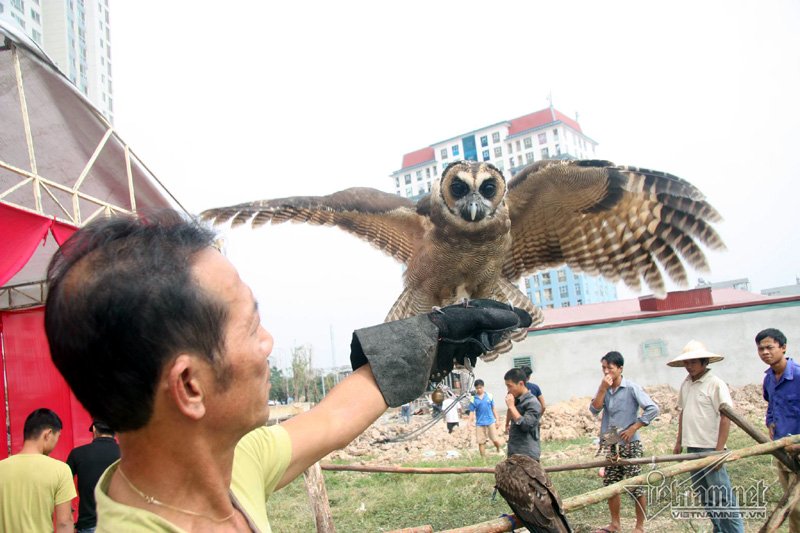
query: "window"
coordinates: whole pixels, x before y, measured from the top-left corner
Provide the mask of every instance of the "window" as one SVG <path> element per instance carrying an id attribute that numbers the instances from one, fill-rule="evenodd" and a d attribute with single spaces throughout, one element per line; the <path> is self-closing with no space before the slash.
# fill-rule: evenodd
<path id="1" fill-rule="evenodd" d="M 542 159 L 549 159 L 549 151 L 547 147 L 541 149 Z"/>
<path id="2" fill-rule="evenodd" d="M 553 129 L 553 135 L 555 140 L 558 140 L 559 138 L 559 132 L 557 128 Z"/>
<path id="3" fill-rule="evenodd" d="M 496 132 L 492 133 L 492 142 L 495 143 L 499 143 L 500 141 L 500 134 L 499 132 Z"/>
<path id="4" fill-rule="evenodd" d="M 545 144 L 547 143 L 547 139 L 546 132 L 545 132 L 538 134 L 538 141 L 541 146 L 541 144 Z"/>
<path id="5" fill-rule="evenodd" d="M 519 140 L 517 140 L 516 143 L 516 147 L 517 151 L 521 151 L 522 149 L 521 145 L 521 141 Z"/>
<path id="6" fill-rule="evenodd" d="M 526 152 L 525 157 L 527 163 L 530 163 L 534 161 L 534 153 L 532 152 Z"/>
<path id="7" fill-rule="evenodd" d="M 508 143 L 507 146 L 508 151 L 509 153 L 513 153 L 513 147 L 512 143 Z"/>
<path id="8" fill-rule="evenodd" d="M 429 167 L 425 169 L 426 175 L 426 179 L 430 179 L 431 175 L 431 171 L 430 167 Z"/>
<path id="9" fill-rule="evenodd" d="M 406 174 L 404 177 L 404 181 L 406 185 L 410 184 L 411 182 L 411 176 L 410 174 Z"/>
<path id="10" fill-rule="evenodd" d="M 429 181 L 427 184 L 427 192 L 430 192 L 431 190 L 431 184 Z"/>
<path id="11" fill-rule="evenodd" d="M 433 168 L 433 170 L 434 176 L 438 176 L 438 167 L 434 165 Z"/>
<path id="12" fill-rule="evenodd" d="M 455 156 L 459 156 L 459 146 L 457 145 L 453 145 L 451 148 L 452 155 L 455 157 Z"/>
<path id="13" fill-rule="evenodd" d="M 488 137 L 486 136 L 482 136 L 481 135 L 480 140 L 481 147 L 487 147 L 488 145 Z"/>
<path id="14" fill-rule="evenodd" d="M 566 274 L 565 270 L 561 269 L 560 268 L 557 272 L 557 278 L 559 282 L 565 282 L 566 280 Z"/>
<path id="15" fill-rule="evenodd" d="M 501 171 L 502 173 L 504 170 L 504 165 L 502 161 L 497 161 L 496 164 L 497 169 Z"/>
<path id="16" fill-rule="evenodd" d="M 576 302 L 577 305 L 582 305 L 583 303 L 583 302 L 582 298 L 578 298 Z"/>
<path id="17" fill-rule="evenodd" d="M 530 278 L 524 278 L 524 285 L 526 290 L 529 290 L 530 288 Z"/>
<path id="18" fill-rule="evenodd" d="M 413 194 L 413 190 L 411 186 L 407 186 L 406 189 L 406 197 L 411 197 Z"/>
<path id="19" fill-rule="evenodd" d="M 502 148 L 498 146 L 494 148 L 494 155 L 497 159 L 498 158 L 502 157 Z"/>
<path id="20" fill-rule="evenodd" d="M 529 367 L 533 370 L 532 361 L 532 356 L 518 356 L 513 358 L 513 368 L 521 368 L 525 366 Z"/>
<path id="21" fill-rule="evenodd" d="M 40 15 L 37 11 L 32 8 L 31 7 L 30 12 L 31 17 L 36 23 L 41 24 L 41 20 Z"/>
<path id="22" fill-rule="evenodd" d="M 533 276 L 533 286 L 537 288 L 539 287 L 539 280 L 538 276 Z"/>
<path id="23" fill-rule="evenodd" d="M 417 181 L 421 181 L 422 179 L 422 170 L 418 170 L 417 169 L 416 174 Z"/>
<path id="24" fill-rule="evenodd" d="M 400 184 L 399 177 L 395 177 L 395 186 L 399 188 Z"/>
<path id="25" fill-rule="evenodd" d="M 526 137 L 524 140 L 524 147 L 527 148 L 531 148 L 532 146 L 532 141 L 531 137 Z"/>
<path id="26" fill-rule="evenodd" d="M 32 37 L 35 42 L 37 42 L 37 44 L 41 44 L 42 34 L 35 29 L 32 29 Z M 2 6 L 0 6 L 0 12 L 2 12 Z"/>
<path id="27" fill-rule="evenodd" d="M 509 165 L 509 167 L 512 168 L 514 167 L 514 159 L 515 158 L 511 157 L 508 159 Z"/>
<path id="28" fill-rule="evenodd" d="M 560 146 L 561 145 L 557 144 L 555 146 L 555 151 L 556 155 L 561 155 L 561 151 Z"/>
<path id="29" fill-rule="evenodd" d="M 549 272 L 547 272 L 542 274 L 542 283 L 545 284 L 550 284 L 551 280 L 551 277 Z"/>
<path id="30" fill-rule="evenodd" d="M 441 159 L 447 159 L 448 157 L 448 152 L 446 148 L 442 148 L 440 152 Z"/>
<path id="31" fill-rule="evenodd" d="M 24 12 L 24 7 L 23 0 L 11 0 L 11 5 L 20 11 L 20 12 Z"/>
<path id="32" fill-rule="evenodd" d="M 568 296 L 568 287 L 565 285 L 561 285 L 559 288 L 559 293 L 561 298 L 567 298 Z"/>
<path id="33" fill-rule="evenodd" d="M 581 294 L 581 285 L 579 284 L 575 284 L 575 287 L 574 285 L 576 295 L 580 296 Z"/>
<path id="34" fill-rule="evenodd" d="M 543 290 L 543 300 L 546 301 L 552 301 L 552 289 L 548 288 L 547 288 Z"/>
<path id="35" fill-rule="evenodd" d="M 490 154 L 489 150 L 483 150 L 482 153 L 483 161 L 488 161 L 490 158 Z"/>

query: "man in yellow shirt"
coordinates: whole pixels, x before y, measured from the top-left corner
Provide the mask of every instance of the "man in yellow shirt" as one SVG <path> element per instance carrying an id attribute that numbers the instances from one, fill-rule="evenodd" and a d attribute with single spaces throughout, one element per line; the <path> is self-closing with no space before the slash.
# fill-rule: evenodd
<path id="1" fill-rule="evenodd" d="M 63 425 L 57 414 L 49 409 L 41 408 L 32 412 L 25 421 L 23 432 L 24 443 L 19 453 L 0 461 L 0 531 L 13 532 L 33 531 L 40 532 L 53 531 L 54 515 L 57 533 L 73 533 L 71 501 L 77 496 L 70 469 L 66 464 L 48 456 L 56 446 Z"/>
<path id="2" fill-rule="evenodd" d="M 280 489 L 325 455 L 348 444 L 387 409 L 417 398 L 425 390 L 431 375 L 448 373 L 455 363 L 473 364 L 478 355 L 492 348 L 509 330 L 531 325 L 528 313 L 483 299 L 356 331 L 351 344 L 352 374 L 335 387 L 316 407 L 277 426 L 264 427 L 268 417 L 269 360 L 273 339 L 261 324 L 259 306 L 231 263 L 214 246 L 214 233 L 172 211 L 142 217 L 120 216 L 94 221 L 74 234 L 55 255 L 49 268 L 45 325 L 53 361 L 85 408 L 118 432 L 122 459 L 107 470 L 96 487 L 98 531 L 270 531 L 265 504 L 273 490 Z"/>

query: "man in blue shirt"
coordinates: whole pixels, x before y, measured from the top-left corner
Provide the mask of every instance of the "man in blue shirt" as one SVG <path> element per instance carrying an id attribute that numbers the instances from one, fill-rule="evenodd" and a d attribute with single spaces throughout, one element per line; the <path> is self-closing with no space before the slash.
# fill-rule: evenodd
<path id="1" fill-rule="evenodd" d="M 496 412 L 492 394 L 484 391 L 484 381 L 478 378 L 474 383 L 476 394 L 470 397 L 470 402 L 469 406 L 470 414 L 470 424 L 474 423 L 476 428 L 476 437 L 478 444 L 480 455 L 485 458 L 485 443 L 489 439 L 495 446 L 499 453 L 502 443 L 497 434 L 497 423 L 498 417 Z"/>
<path id="2" fill-rule="evenodd" d="M 755 340 L 759 357 L 768 365 L 763 382 L 763 397 L 768 402 L 766 421 L 770 436 L 774 440 L 790 435 L 800 434 L 800 365 L 791 358 L 786 357 L 786 337 L 780 330 L 769 328 L 758 333 Z M 794 475 L 782 462 L 773 460 L 780 481 L 785 493 L 788 489 L 789 481 Z M 789 515 L 790 533 L 800 533 L 800 503 L 798 503 Z M 800 450 L 800 445 L 791 445 L 785 449 L 794 457 Z"/>
<path id="3" fill-rule="evenodd" d="M 595 416 L 602 411 L 601 434 L 605 433 L 613 426 L 619 429 L 623 443 L 612 445 L 609 451 L 609 458 L 617 457 L 625 459 L 644 456 L 638 433 L 638 429 L 649 424 L 659 413 L 658 407 L 639 385 L 622 377 L 624 358 L 619 352 L 613 351 L 607 353 L 601 360 L 601 365 L 604 376 L 596 394 L 588 408 Z M 640 474 L 642 468 L 638 465 L 605 467 L 604 486 L 606 486 Z M 643 530 L 646 508 L 646 496 L 641 486 L 629 492 L 636 498 L 636 525 L 634 532 Z M 607 500 L 612 522 L 598 531 L 611 532 L 620 530 L 620 496 L 616 495 Z M 644 410 L 639 417 L 639 409 Z"/>

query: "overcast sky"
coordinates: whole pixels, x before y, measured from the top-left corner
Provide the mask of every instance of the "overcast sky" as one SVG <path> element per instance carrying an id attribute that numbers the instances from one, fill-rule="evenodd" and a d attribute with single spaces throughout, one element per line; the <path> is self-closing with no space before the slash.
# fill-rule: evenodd
<path id="1" fill-rule="evenodd" d="M 357 185 L 392 191 L 389 174 L 400 167 L 403 154 L 492 123 L 515 118 L 546 107 L 549 92 L 556 108 L 572 117 L 577 111 L 583 131 L 598 142 L 598 156 L 612 161 L 670 172 L 697 185 L 726 219 L 717 227 L 729 251 L 709 254 L 712 281 L 748 277 L 754 290 L 793 283 L 800 272 L 800 238 L 797 231 L 800 68 L 800 3 L 794 1 L 654 2 L 474 2 L 470 1 L 402 2 L 244 2 L 111 0 L 115 124 L 121 136 L 190 212 L 250 200 L 298 195 L 320 195 Z M 401 289 L 400 266 L 368 245 L 334 228 L 272 226 L 257 230 L 239 229 L 229 233 L 228 253 L 259 298 L 263 322 L 276 338 L 275 362 L 285 366 L 293 344 L 313 343 L 316 366 L 346 365 L 351 330 L 381 321 Z"/>

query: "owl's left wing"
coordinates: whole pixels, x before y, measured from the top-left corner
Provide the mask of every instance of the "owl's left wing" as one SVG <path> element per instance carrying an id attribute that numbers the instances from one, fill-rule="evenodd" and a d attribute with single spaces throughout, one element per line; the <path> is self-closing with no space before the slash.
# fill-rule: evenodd
<path id="1" fill-rule="evenodd" d="M 666 173 L 594 160 L 582 161 L 549 161 L 538 162 L 524 169 L 510 182 L 507 200 L 512 226 L 512 249 L 503 268 L 503 275 L 514 280 L 540 269 L 554 267 L 565 263 L 574 269 L 616 281 L 621 279 L 631 288 L 640 290 L 642 277 L 655 294 L 664 294 L 665 288 L 660 266 L 677 284 L 686 285 L 688 280 L 683 261 L 701 272 L 709 268 L 698 242 L 712 249 L 724 249 L 724 243 L 710 224 L 722 219 L 696 187 L 684 180 Z"/>
<path id="2" fill-rule="evenodd" d="M 424 216 L 418 214 L 413 202 L 403 197 L 370 188 L 351 188 L 325 196 L 301 196 L 250 202 L 228 207 L 208 209 L 200 214 L 200 218 L 218 225 L 230 221 L 235 226 L 250 222 L 254 228 L 267 223 L 277 224 L 288 221 L 331 226 L 336 226 L 364 240 L 400 261 L 407 262 L 424 232 Z"/>

